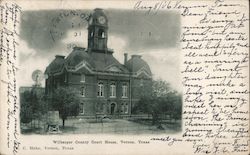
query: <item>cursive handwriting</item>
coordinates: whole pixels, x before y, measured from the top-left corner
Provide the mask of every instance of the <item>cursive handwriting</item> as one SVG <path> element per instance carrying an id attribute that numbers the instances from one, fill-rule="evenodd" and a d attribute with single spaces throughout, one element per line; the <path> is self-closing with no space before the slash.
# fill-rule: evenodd
<path id="1" fill-rule="evenodd" d="M 6 146 L 14 153 L 12 154 L 17 154 L 20 146 L 18 121 L 19 115 L 19 107 L 17 93 L 18 92 L 17 87 L 17 82 L 16 78 L 18 69 L 17 64 L 17 50 L 19 45 L 18 40 L 19 35 L 18 32 L 18 26 L 20 23 L 19 19 L 20 19 L 21 10 L 20 6 L 14 3 L 2 3 L 0 6 L 1 27 L 0 34 L 1 35 L 0 40 L 0 57 L 1 85 L 0 83 L 1 89 L 6 90 L 5 92 L 0 94 L 2 98 L 6 100 L 1 100 L 1 104 L 6 104 L 7 109 L 1 109 L 1 113 L 5 111 L 6 118 L 6 125 L 3 123 L 6 127 L 7 131 L 6 133 L 7 141 Z M 3 145 L 5 144 L 0 144 Z"/>
<path id="2" fill-rule="evenodd" d="M 249 89 L 247 86 L 249 63 L 249 37 L 247 32 L 249 20 L 247 16 L 242 3 L 231 2 L 227 2 L 223 0 L 216 0 L 208 4 L 201 13 L 194 15 L 196 12 L 196 8 L 189 8 L 185 15 L 182 12 L 183 20 L 182 26 L 183 32 L 181 36 L 182 47 L 184 58 L 183 68 L 182 72 L 183 76 L 184 96 L 184 112 L 183 110 L 184 127 L 183 138 L 193 139 L 193 143 L 194 153 L 201 154 L 218 154 L 232 152 L 247 152 L 246 141 L 249 136 L 249 130 L 247 126 L 249 119 L 248 102 Z"/>
<path id="3" fill-rule="evenodd" d="M 227 1 L 223 0 L 203 1 L 195 1 L 195 3 L 184 1 L 143 1 L 139 0 L 134 5 L 134 9 L 145 12 L 145 15 L 156 15 L 163 10 L 175 10 L 179 12 L 182 18 L 182 33 L 180 38 L 183 60 L 181 73 L 183 76 L 182 85 L 183 83 L 183 99 L 184 103 L 183 108 L 183 123 L 182 142 L 189 142 L 193 143 L 193 152 L 196 154 L 220 154 L 233 152 L 246 153 L 249 148 L 247 147 L 249 135 L 249 110 L 247 110 L 249 105 L 249 86 L 248 80 L 249 76 L 248 72 L 249 66 L 249 26 L 248 5 L 246 1 Z M 167 138 L 152 139 L 152 140 L 165 141 L 170 142 L 173 138 L 166 136 Z"/>

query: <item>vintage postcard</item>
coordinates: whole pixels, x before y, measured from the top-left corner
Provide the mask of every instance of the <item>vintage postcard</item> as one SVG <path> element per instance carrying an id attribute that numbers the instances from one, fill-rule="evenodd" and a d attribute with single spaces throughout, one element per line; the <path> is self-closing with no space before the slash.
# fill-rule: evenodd
<path id="1" fill-rule="evenodd" d="M 6 155 L 73 154 L 141 155 L 161 155 L 220 154 L 249 155 L 249 2 L 245 0 L 234 1 L 230 0 L 185 1 L 180 0 L 152 1 L 137 0 L 133 1 L 96 1 L 82 0 L 70 1 L 66 0 L 56 1 L 41 0 L 37 1 L 7 1 L 0 2 L 1 38 L 0 69 L 1 79 L 0 83 L 1 127 L 0 154 Z"/>

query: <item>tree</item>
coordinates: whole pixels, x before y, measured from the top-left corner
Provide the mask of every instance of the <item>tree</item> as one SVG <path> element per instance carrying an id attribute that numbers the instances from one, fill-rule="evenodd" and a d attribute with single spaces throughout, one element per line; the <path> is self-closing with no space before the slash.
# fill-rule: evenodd
<path id="1" fill-rule="evenodd" d="M 31 103 L 30 98 L 30 92 L 28 91 L 26 91 L 20 94 L 20 105 L 21 103 L 20 118 L 22 123 L 29 123 L 31 122 L 33 118 L 32 111 L 32 107 L 30 103 Z"/>
<path id="2" fill-rule="evenodd" d="M 167 112 L 170 114 L 171 119 L 174 119 L 176 122 L 176 120 L 181 118 L 182 110 L 182 95 L 176 92 L 172 93 L 171 92 L 168 96 L 168 102 L 170 103 L 170 107 L 169 110 L 171 111 Z"/>
<path id="3" fill-rule="evenodd" d="M 41 119 L 42 115 L 46 113 L 47 109 L 45 102 L 44 93 L 43 89 L 39 87 L 34 87 L 30 90 L 27 90 L 20 94 L 21 111 L 20 112 L 21 122 L 24 123 L 30 123 L 32 120 L 37 119 Z"/>
<path id="4" fill-rule="evenodd" d="M 177 92 L 172 89 L 171 90 L 170 84 L 165 81 L 161 80 L 155 80 L 157 81 L 153 81 L 152 87 L 152 91 L 150 95 L 142 95 L 137 105 L 135 106 L 134 111 L 140 111 L 144 113 L 151 114 L 152 118 L 152 124 L 155 125 L 159 125 L 159 127 L 161 123 L 161 119 L 160 115 L 168 113 L 171 117 L 178 118 L 177 115 L 181 115 L 181 103 L 182 105 L 181 95 Z"/>
<path id="5" fill-rule="evenodd" d="M 79 101 L 80 103 L 79 95 L 79 91 L 71 87 L 58 87 L 51 95 L 51 106 L 52 110 L 60 111 L 59 112 L 59 114 L 62 120 L 63 128 L 65 124 L 65 120 L 66 120 L 68 116 L 77 116 L 79 113 Z"/>

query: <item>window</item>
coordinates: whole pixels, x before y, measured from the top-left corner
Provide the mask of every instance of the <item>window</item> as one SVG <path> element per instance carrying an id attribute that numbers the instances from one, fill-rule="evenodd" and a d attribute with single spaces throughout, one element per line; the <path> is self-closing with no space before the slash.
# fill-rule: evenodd
<path id="1" fill-rule="evenodd" d="M 128 112 L 128 108 L 129 110 L 128 105 L 129 104 L 125 104 L 124 107 L 124 113 L 127 114 Z"/>
<path id="2" fill-rule="evenodd" d="M 127 98 L 128 96 L 128 88 L 127 84 L 123 84 L 122 87 L 122 98 Z"/>
<path id="3" fill-rule="evenodd" d="M 102 97 L 104 96 L 104 86 L 102 82 L 99 82 L 98 85 L 98 89 L 97 96 Z"/>
<path id="4" fill-rule="evenodd" d="M 143 87 L 144 86 L 144 82 L 142 78 L 140 81 L 140 86 Z"/>
<path id="5" fill-rule="evenodd" d="M 94 30 L 92 30 L 94 29 L 90 30 L 88 34 L 90 38 L 93 38 L 94 34 Z"/>
<path id="6" fill-rule="evenodd" d="M 124 113 L 124 104 L 122 102 L 121 107 L 121 113 Z"/>
<path id="7" fill-rule="evenodd" d="M 129 108 L 127 103 L 122 103 L 121 106 L 121 113 L 129 114 L 128 113 Z"/>
<path id="8" fill-rule="evenodd" d="M 104 30 L 100 29 L 98 32 L 98 37 L 105 38 L 105 34 Z"/>
<path id="9" fill-rule="evenodd" d="M 80 82 L 83 82 L 84 84 L 85 80 L 85 75 L 83 74 L 81 74 L 81 78 Z"/>
<path id="10" fill-rule="evenodd" d="M 115 98 L 116 96 L 116 87 L 115 83 L 112 83 L 110 86 L 110 97 L 111 97 Z"/>
<path id="11" fill-rule="evenodd" d="M 79 109 L 79 113 L 82 114 L 84 114 L 84 103 L 80 103 Z"/>
<path id="12" fill-rule="evenodd" d="M 84 97 L 85 97 L 85 88 L 86 87 L 82 86 L 80 92 L 81 96 Z"/>

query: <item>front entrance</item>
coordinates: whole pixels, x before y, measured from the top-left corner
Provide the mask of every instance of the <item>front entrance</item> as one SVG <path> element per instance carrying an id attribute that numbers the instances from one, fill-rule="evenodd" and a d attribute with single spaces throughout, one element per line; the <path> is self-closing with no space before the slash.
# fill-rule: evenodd
<path id="1" fill-rule="evenodd" d="M 111 115 L 115 114 L 116 106 L 116 104 L 115 103 L 111 103 L 111 108 L 110 112 L 111 110 Z"/>
<path id="2" fill-rule="evenodd" d="M 79 108 L 79 114 L 83 115 L 85 111 L 84 108 L 84 103 L 80 103 Z"/>

